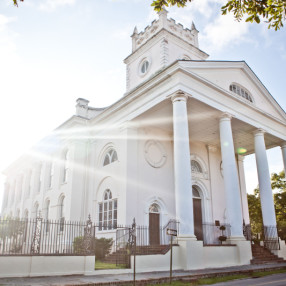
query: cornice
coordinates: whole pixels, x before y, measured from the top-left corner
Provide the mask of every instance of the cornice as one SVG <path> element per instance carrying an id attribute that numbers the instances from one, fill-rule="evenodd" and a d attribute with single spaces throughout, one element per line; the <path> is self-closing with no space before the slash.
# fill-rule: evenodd
<path id="1" fill-rule="evenodd" d="M 145 43 L 128 56 L 124 59 L 124 63 L 127 64 L 134 60 L 134 59 L 138 58 L 138 54 L 144 53 L 147 50 L 154 45 L 154 42 L 158 42 L 160 41 L 162 37 L 170 36 L 174 39 L 176 39 L 177 44 L 181 46 L 183 45 L 186 49 L 190 49 L 194 52 L 200 57 L 205 57 L 206 59 L 209 55 L 193 45 L 187 42 L 181 38 L 169 31 L 164 28 L 163 28 Z"/>
<path id="2" fill-rule="evenodd" d="M 224 89 L 212 82 L 191 71 L 185 68 L 192 68 L 192 66 L 187 66 L 189 67 L 184 66 L 183 71 L 187 74 L 191 75 L 194 78 L 207 85 L 208 86 L 213 88 L 222 93 L 223 93 L 228 96 L 240 103 L 246 105 L 256 111 L 271 119 L 284 125 L 286 125 L 286 120 L 285 122 L 277 118 L 270 114 L 265 112 L 265 110 L 263 110 L 255 105 L 248 102 L 237 96 L 233 93 L 229 91 Z M 286 113 L 282 110 L 284 113 L 285 121 L 286 119 Z M 184 62 L 179 60 L 180 64 Z M 190 61 L 193 62 L 198 62 L 196 61 Z"/>
<path id="3" fill-rule="evenodd" d="M 242 69 L 249 78 L 266 98 L 273 106 L 277 111 L 280 115 L 286 119 L 286 114 L 282 107 L 279 104 L 274 98 L 268 90 L 253 71 L 248 65 L 245 61 L 191 61 L 191 67 L 190 65 L 190 61 L 186 61 L 185 63 L 182 63 L 183 66 L 191 68 L 210 69 L 215 69 L 219 68 L 221 69 L 238 68 Z M 262 112 L 265 113 L 265 111 Z"/>
<path id="4" fill-rule="evenodd" d="M 190 68 L 190 65 L 186 66 L 185 61 L 176 61 L 161 71 L 132 90 L 125 94 L 125 96 L 116 102 L 104 111 L 90 122 L 92 124 L 100 124 L 107 118 L 124 107 L 125 106 L 139 98 L 147 92 L 155 88 L 161 83 L 167 80 L 173 76 L 173 75 L 181 72 L 197 80 L 205 85 L 210 87 L 240 103 L 252 109 L 262 115 L 274 121 L 286 126 L 286 122 L 284 122 L 277 118 L 269 114 L 253 105 L 238 98 L 230 92 L 220 87 L 186 68 Z M 245 120 L 242 118 L 249 119 L 245 122 L 253 122 L 253 119 L 248 116 L 244 114 L 237 119 Z M 229 64 L 234 65 L 238 65 L 243 66 L 245 62 L 228 62 Z M 206 97 L 220 105 L 224 103 L 219 102 L 212 98 Z M 196 64 L 202 61 L 188 61 Z M 225 106 L 225 110 L 229 110 L 229 107 Z M 181 85 L 183 88 L 184 86 L 182 83 Z M 188 89 L 191 87 L 185 87 Z M 192 92 L 188 92 L 189 95 Z M 176 90 L 171 91 L 175 92 Z"/>

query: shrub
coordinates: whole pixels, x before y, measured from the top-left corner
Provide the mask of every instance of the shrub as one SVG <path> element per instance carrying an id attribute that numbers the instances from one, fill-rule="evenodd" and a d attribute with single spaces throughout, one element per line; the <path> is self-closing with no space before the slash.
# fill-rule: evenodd
<path id="1" fill-rule="evenodd" d="M 95 254 L 97 260 L 103 260 L 107 254 L 109 254 L 113 243 L 113 239 L 112 238 L 108 239 L 104 238 L 93 238 L 92 241 L 92 247 L 90 250 L 90 252 Z M 84 238 L 83 236 L 79 236 L 74 239 L 73 243 L 74 253 L 77 254 L 87 254 L 85 253 L 84 242 Z"/>
<path id="2" fill-rule="evenodd" d="M 95 238 L 95 253 L 96 259 L 100 260 L 104 259 L 107 254 L 109 254 L 113 243 L 113 239 L 111 237 L 110 239 L 102 238 L 99 239 Z"/>

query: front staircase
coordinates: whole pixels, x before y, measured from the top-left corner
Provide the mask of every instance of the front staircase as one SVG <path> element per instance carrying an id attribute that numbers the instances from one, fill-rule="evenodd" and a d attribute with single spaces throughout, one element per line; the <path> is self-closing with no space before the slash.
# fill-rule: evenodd
<path id="1" fill-rule="evenodd" d="M 286 261 L 284 260 L 276 255 L 275 255 L 272 253 L 267 249 L 261 246 L 254 244 L 252 244 L 252 253 L 253 259 L 251 260 L 251 264 L 265 264 L 282 263 Z"/>
<path id="2" fill-rule="evenodd" d="M 146 246 L 137 246 L 136 249 L 136 255 L 147 255 L 166 254 L 170 249 L 170 245 L 150 245 Z M 105 257 L 104 261 L 102 261 L 106 263 L 119 264 L 128 264 L 128 250 L 123 248 L 122 248 L 112 253 Z M 175 244 L 172 246 L 176 246 Z"/>

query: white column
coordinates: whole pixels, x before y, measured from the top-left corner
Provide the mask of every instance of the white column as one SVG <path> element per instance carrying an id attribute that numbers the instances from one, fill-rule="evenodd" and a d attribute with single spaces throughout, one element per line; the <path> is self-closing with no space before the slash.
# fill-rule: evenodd
<path id="1" fill-rule="evenodd" d="M 221 145 L 222 161 L 224 177 L 224 184 L 226 196 L 227 209 L 228 219 L 231 226 L 231 237 L 243 237 L 243 233 L 242 224 L 243 226 L 240 192 L 239 184 L 238 175 L 235 156 L 231 124 L 231 116 L 226 113 L 220 118 L 220 141 Z"/>
<path id="2" fill-rule="evenodd" d="M 247 196 L 246 184 L 245 180 L 244 163 L 244 156 L 238 155 L 238 164 L 239 178 L 240 184 L 241 198 L 243 217 L 246 225 L 250 223 L 249 216 L 249 212 Z"/>
<path id="3" fill-rule="evenodd" d="M 286 179 L 286 142 L 283 142 L 281 146 L 282 155 L 283 159 L 284 167 L 285 177 Z"/>
<path id="4" fill-rule="evenodd" d="M 176 212 L 177 219 L 180 221 L 180 236 L 185 237 L 194 237 L 193 203 L 192 198 L 192 188 L 191 171 L 190 158 L 189 135 L 188 127 L 187 104 L 187 96 L 183 92 L 179 91 L 171 98 L 173 103 L 173 125 L 174 147 L 174 166 L 175 188 Z"/>
<path id="5" fill-rule="evenodd" d="M 276 221 L 273 197 L 271 185 L 270 176 L 266 151 L 264 137 L 264 133 L 265 133 L 262 129 L 258 129 L 258 130 L 254 132 L 254 141 L 255 149 L 256 161 L 258 176 L 260 195 L 261 204 L 263 221 L 264 226 L 276 226 Z"/>

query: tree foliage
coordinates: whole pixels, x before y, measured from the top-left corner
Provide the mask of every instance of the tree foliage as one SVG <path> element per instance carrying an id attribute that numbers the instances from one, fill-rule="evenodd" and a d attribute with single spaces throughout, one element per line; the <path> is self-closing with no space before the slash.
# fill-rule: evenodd
<path id="1" fill-rule="evenodd" d="M 271 185 L 273 190 L 275 191 L 273 196 L 276 215 L 276 219 L 280 238 L 284 240 L 286 239 L 286 187 L 285 172 L 283 171 L 278 174 L 274 172 L 271 176 Z M 262 220 L 262 213 L 261 209 L 259 189 L 255 188 L 253 196 L 252 194 L 248 194 L 248 202 L 251 227 L 253 233 L 261 233 L 263 223 Z"/>
<path id="2" fill-rule="evenodd" d="M 248 22 L 253 22 L 260 23 L 261 19 L 265 19 L 268 24 L 269 22 L 269 28 L 273 28 L 277 30 L 283 27 L 283 21 L 285 21 L 286 13 L 286 0 L 261 0 L 257 1 L 249 0 L 229 0 L 225 5 L 221 7 L 222 14 L 233 13 L 236 20 L 241 21 L 244 15 L 248 16 L 245 21 Z M 164 6 L 167 7 L 172 6 L 185 7 L 188 2 L 192 2 L 194 0 L 153 0 L 152 5 L 155 11 L 160 11 Z M 25 1 L 23 0 L 13 0 L 14 5 L 18 6 L 18 1 Z"/>
<path id="3" fill-rule="evenodd" d="M 18 7 L 18 0 L 14 0 L 13 0 L 14 4 L 14 5 Z M 19 0 L 20 1 L 24 2 L 23 1 L 25 0 Z"/>
<path id="4" fill-rule="evenodd" d="M 261 19 L 265 19 L 268 24 L 269 22 L 269 28 L 273 28 L 277 30 L 283 27 L 283 21 L 285 21 L 286 9 L 286 0 L 261 0 L 257 1 L 249 0 L 228 0 L 226 4 L 221 7 L 222 14 L 233 13 L 236 20 L 241 21 L 245 15 L 246 17 L 247 15 L 246 22 L 253 22 L 260 23 Z M 192 0 L 153 0 L 152 5 L 156 11 L 160 11 L 164 7 L 172 6 L 185 7 L 188 2 L 192 2 Z"/>

